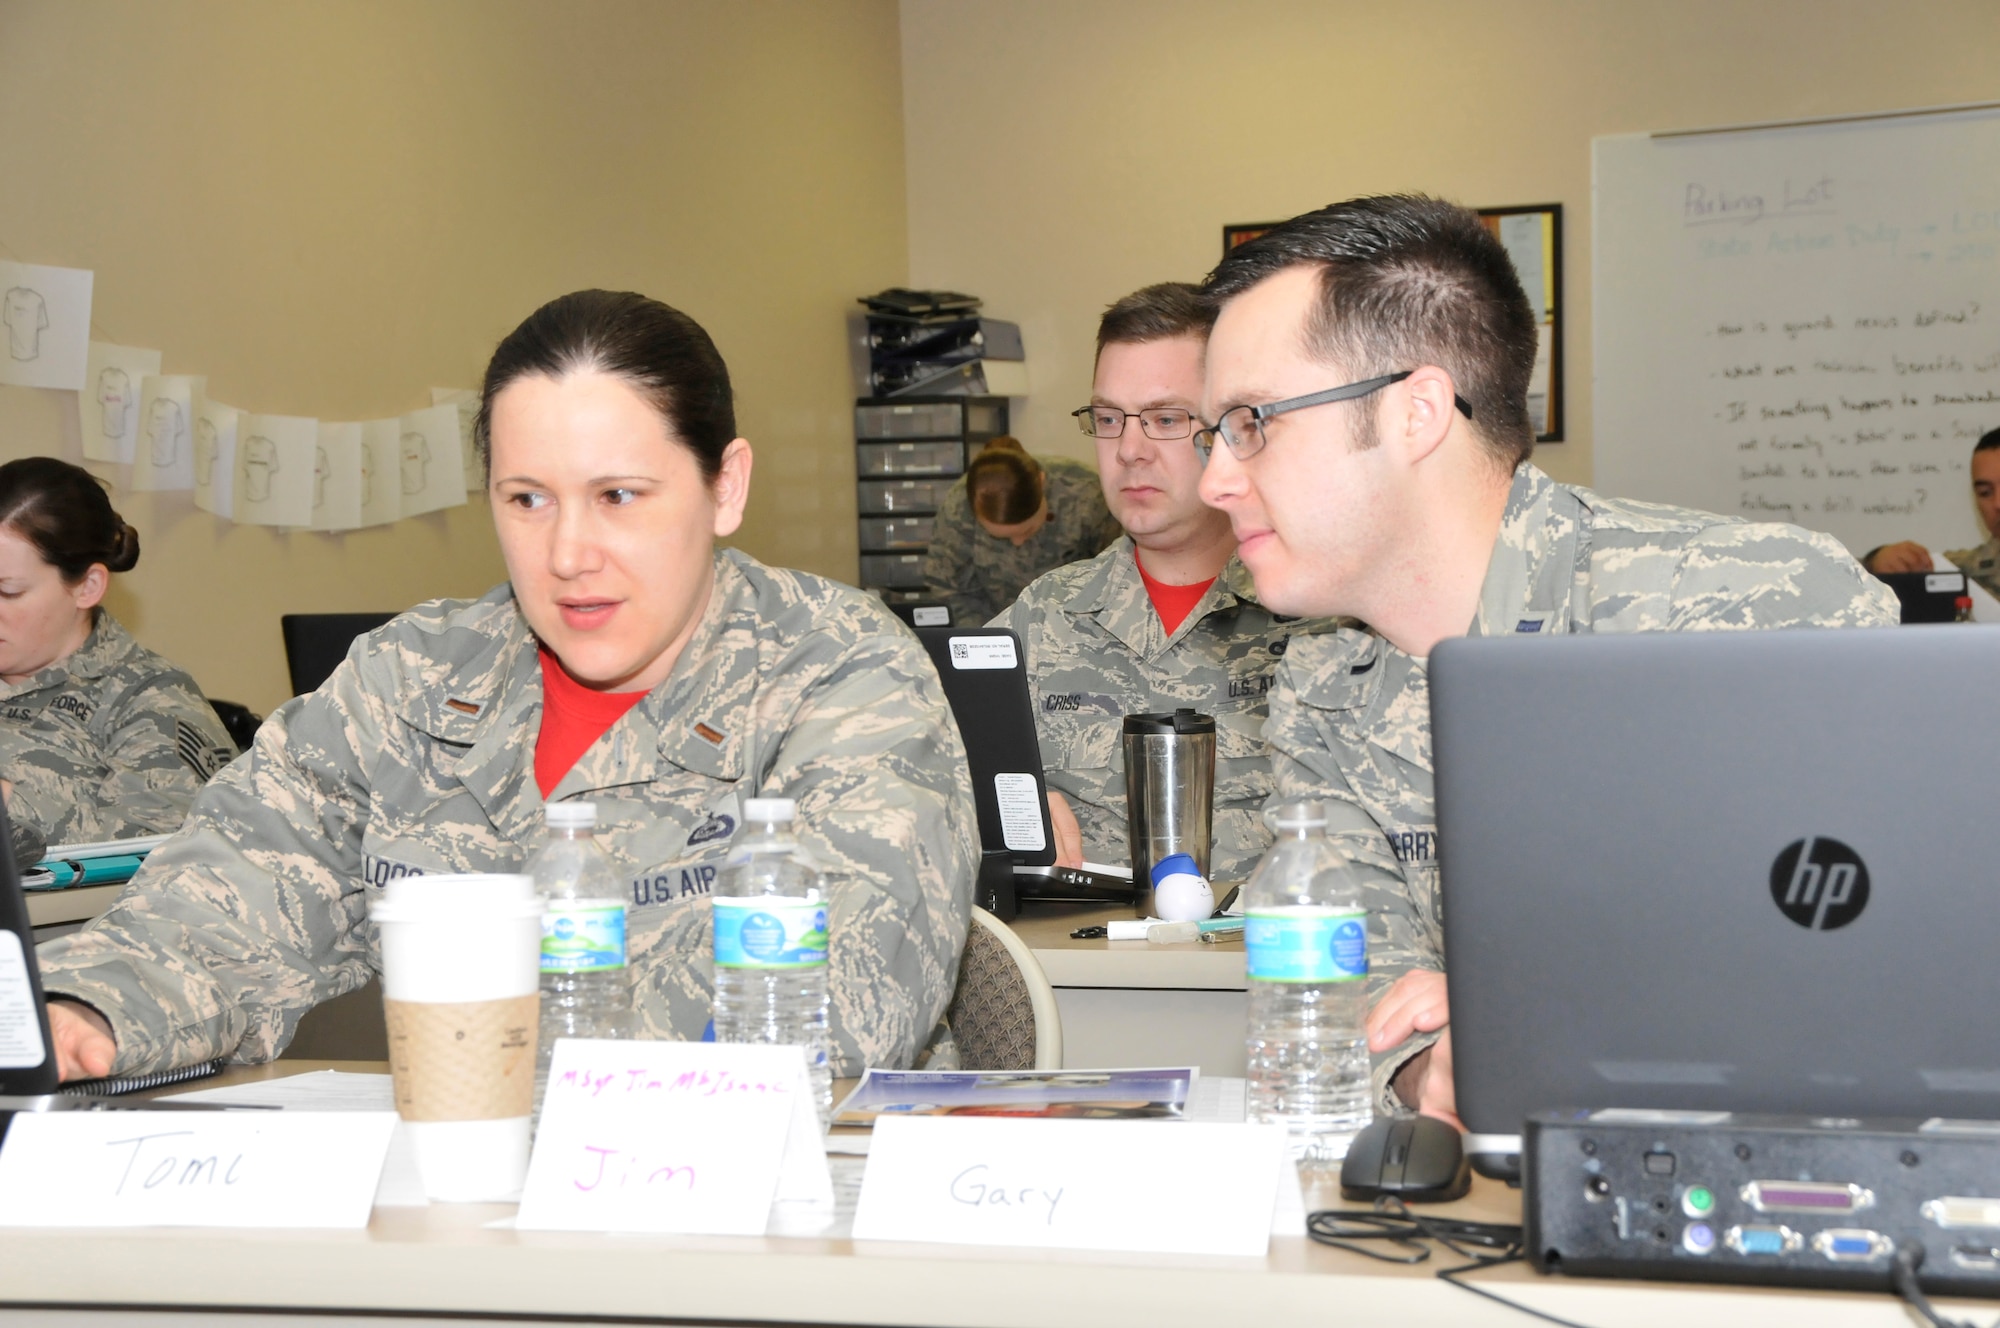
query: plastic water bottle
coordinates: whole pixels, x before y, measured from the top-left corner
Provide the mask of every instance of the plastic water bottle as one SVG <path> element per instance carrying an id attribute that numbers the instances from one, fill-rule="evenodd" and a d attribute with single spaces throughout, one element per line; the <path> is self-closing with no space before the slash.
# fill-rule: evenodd
<path id="1" fill-rule="evenodd" d="M 823 1121 L 831 1109 L 831 1080 L 827 1049 L 828 992 L 827 913 L 821 876 L 791 831 L 797 807 L 791 799 L 750 799 L 744 804 L 744 831 L 729 853 L 713 895 L 714 1029 L 717 1042 L 804 1046 L 815 1104 Z"/>
<path id="2" fill-rule="evenodd" d="M 1246 962 L 1249 994 L 1248 1067 L 1250 1118 L 1289 1126 L 1294 1158 L 1317 1163 L 1343 1159 L 1355 1134 L 1373 1119 L 1370 1065 L 1365 1036 L 1367 953 L 1366 915 L 1354 874 L 1327 836 L 1324 804 L 1299 801 L 1265 813 L 1277 837 L 1246 884 L 1244 895 Z"/>
<path id="3" fill-rule="evenodd" d="M 630 1035 L 631 996 L 627 966 L 626 909 L 623 890 L 606 853 L 595 840 L 596 804 L 567 801 L 546 804 L 547 839 L 525 868 L 544 902 L 540 968 L 540 1016 L 536 1079 L 536 1103 L 541 1100 L 557 1038 L 622 1038 Z"/>

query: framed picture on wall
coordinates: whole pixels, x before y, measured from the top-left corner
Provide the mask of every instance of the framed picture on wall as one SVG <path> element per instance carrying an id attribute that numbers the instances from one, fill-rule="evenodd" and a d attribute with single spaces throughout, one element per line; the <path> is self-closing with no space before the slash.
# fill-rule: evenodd
<path id="1" fill-rule="evenodd" d="M 1477 209 L 1480 218 L 1508 252 L 1538 319 L 1538 343 L 1535 365 L 1528 392 L 1528 407 L 1537 442 L 1556 442 L 1564 440 L 1562 309 L 1562 205 L 1554 203 Z"/>
<path id="2" fill-rule="evenodd" d="M 1232 250 L 1242 244 L 1254 239 L 1282 223 L 1276 221 L 1268 222 L 1228 224 L 1223 225 L 1223 252 L 1225 256 Z"/>

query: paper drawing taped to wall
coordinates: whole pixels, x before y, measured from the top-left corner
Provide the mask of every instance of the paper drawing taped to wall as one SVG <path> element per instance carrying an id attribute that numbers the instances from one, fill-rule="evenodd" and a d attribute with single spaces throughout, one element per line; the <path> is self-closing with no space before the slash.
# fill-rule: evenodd
<path id="1" fill-rule="evenodd" d="M 234 517 L 234 500 L 239 412 L 230 406 L 208 399 L 204 391 L 195 402 L 195 504 L 201 509 L 225 517 Z"/>
<path id="2" fill-rule="evenodd" d="M 42 335 L 49 327 L 46 299 L 34 288 L 14 285 L 0 294 L 0 322 L 6 329 L 9 357 L 17 361 L 35 360 L 40 356 Z"/>
<path id="3" fill-rule="evenodd" d="M 135 491 L 192 490 L 196 483 L 191 422 L 197 401 L 205 395 L 205 378 L 185 375 L 154 375 L 142 380 L 135 409 L 142 443 L 134 453 L 131 486 Z"/>
<path id="4" fill-rule="evenodd" d="M 403 432 L 400 438 L 400 462 L 401 492 L 406 495 L 422 495 L 426 486 L 426 473 L 431 454 L 428 443 L 421 432 Z"/>
<path id="5" fill-rule="evenodd" d="M 315 451 L 314 493 L 311 526 L 315 531 L 334 532 L 352 529 L 362 525 L 362 488 L 365 463 L 364 426 L 359 423 L 322 422 L 318 425 L 318 444 Z"/>
<path id="6" fill-rule="evenodd" d="M 89 328 L 93 275 L 90 271 L 0 261 L 0 383 L 87 392 L 89 388 Z"/>
<path id="7" fill-rule="evenodd" d="M 141 429 L 141 399 L 144 381 L 160 375 L 161 355 L 160 351 L 92 341 L 87 343 L 86 372 L 79 386 L 78 406 L 84 455 L 87 460 L 120 464 L 133 464 Z"/>
<path id="8" fill-rule="evenodd" d="M 401 515 L 410 516 L 462 504 L 467 501 L 459 409 L 448 402 L 402 416 L 398 440 L 397 468 Z"/>
<path id="9" fill-rule="evenodd" d="M 241 420 L 235 495 L 235 519 L 241 522 L 277 526 L 306 527 L 312 524 L 319 422 L 312 418 L 246 414 Z"/>

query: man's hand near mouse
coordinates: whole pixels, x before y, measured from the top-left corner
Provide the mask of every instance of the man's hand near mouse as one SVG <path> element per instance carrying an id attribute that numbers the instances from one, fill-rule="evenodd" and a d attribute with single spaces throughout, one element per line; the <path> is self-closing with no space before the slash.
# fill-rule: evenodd
<path id="1" fill-rule="evenodd" d="M 1414 1057 L 1398 1071 L 1392 1085 L 1401 1101 L 1462 1131 L 1465 1127 L 1456 1114 L 1445 974 L 1417 968 L 1402 975 L 1370 1011 L 1365 1022 L 1369 1051 L 1377 1053 L 1395 1048 L 1417 1033 L 1439 1032 L 1436 1042 Z"/>

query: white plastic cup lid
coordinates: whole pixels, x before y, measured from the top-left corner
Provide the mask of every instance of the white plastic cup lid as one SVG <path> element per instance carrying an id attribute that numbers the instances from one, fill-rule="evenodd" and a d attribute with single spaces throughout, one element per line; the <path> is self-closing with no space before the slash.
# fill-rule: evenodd
<path id="1" fill-rule="evenodd" d="M 796 817 L 796 801 L 789 798 L 758 798 L 745 800 L 744 809 L 745 819 L 751 822 L 790 822 Z"/>
<path id="2" fill-rule="evenodd" d="M 412 921 L 443 916 L 512 916 L 526 912 L 540 913 L 542 905 L 530 877 L 519 874 L 414 874 L 394 879 L 385 886 L 382 896 L 370 905 L 370 915 L 378 921 Z"/>
<path id="3" fill-rule="evenodd" d="M 597 822 L 597 805 L 590 801 L 558 801 L 545 804 L 545 824 L 551 828 L 574 829 L 594 828 Z"/>

